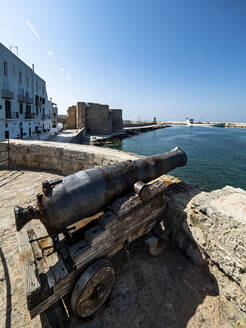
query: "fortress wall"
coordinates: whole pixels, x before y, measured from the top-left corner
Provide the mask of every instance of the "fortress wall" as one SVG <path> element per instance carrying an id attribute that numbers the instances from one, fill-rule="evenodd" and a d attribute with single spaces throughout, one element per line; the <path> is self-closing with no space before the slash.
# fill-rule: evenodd
<path id="1" fill-rule="evenodd" d="M 71 174 L 80 170 L 102 165 L 106 165 L 126 160 L 133 160 L 139 158 L 136 154 L 124 153 L 116 150 L 84 145 L 68 143 L 64 143 L 41 141 L 31 141 L 11 139 L 9 145 L 10 145 L 9 156 L 9 168 L 18 168 L 53 171 L 57 173 L 66 175 Z M 0 142 L 0 148 L 6 151 L 0 153 L 0 158 L 7 158 L 8 154 L 7 147 L 7 142 Z M 0 163 L 0 168 L 7 167 L 7 162 Z"/>
<path id="2" fill-rule="evenodd" d="M 166 226 L 171 230 L 170 239 L 173 246 L 180 249 L 191 261 L 195 265 L 207 272 L 211 272 L 218 289 L 217 294 L 230 301 L 242 311 L 246 312 L 246 203 L 246 191 L 242 189 L 229 186 L 210 192 L 202 192 L 193 186 L 181 182 L 168 187 L 167 198 Z"/>

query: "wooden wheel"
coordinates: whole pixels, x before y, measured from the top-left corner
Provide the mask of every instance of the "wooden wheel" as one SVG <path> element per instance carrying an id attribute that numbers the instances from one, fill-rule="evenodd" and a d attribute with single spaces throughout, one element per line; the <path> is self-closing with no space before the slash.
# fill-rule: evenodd
<path id="1" fill-rule="evenodd" d="M 91 315 L 101 307 L 105 302 L 109 296 L 111 292 L 115 282 L 116 276 L 116 271 L 110 261 L 106 259 L 99 259 L 87 268 L 81 275 L 74 287 L 71 298 L 71 305 L 72 309 L 77 316 L 81 318 L 85 318 Z"/>

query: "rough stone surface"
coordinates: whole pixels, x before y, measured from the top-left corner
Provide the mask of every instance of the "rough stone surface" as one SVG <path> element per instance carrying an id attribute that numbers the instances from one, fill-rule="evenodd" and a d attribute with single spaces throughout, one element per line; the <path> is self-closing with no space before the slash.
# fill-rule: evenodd
<path id="1" fill-rule="evenodd" d="M 7 149 L 8 145 L 7 142 L 0 142 L 0 150 L 5 148 L 6 152 L 0 153 L 3 158 L 7 158 L 9 156 L 9 167 L 12 168 L 38 169 L 51 171 L 66 175 L 74 173 L 80 170 L 102 165 L 106 165 L 121 161 L 132 160 L 139 158 L 136 154 L 125 153 L 115 150 L 92 146 L 66 143 L 42 141 L 34 141 L 14 140 L 10 140 L 9 154 Z M 0 167 L 6 167 L 8 162 L 0 163 Z"/>
<path id="2" fill-rule="evenodd" d="M 15 205 L 26 206 L 34 203 L 36 194 L 40 191 L 41 181 L 45 179 L 54 179 L 59 176 L 47 172 L 13 171 L 8 171 L 0 170 L 0 261 L 0 327 L 4 327 L 8 328 L 13 327 L 41 327 L 40 317 L 33 318 L 35 320 L 30 320 L 26 305 L 26 299 L 24 290 L 22 270 L 17 247 L 16 230 L 13 210 Z"/>
<path id="3" fill-rule="evenodd" d="M 168 247 L 163 254 L 155 258 L 149 255 L 144 248 L 144 238 L 138 240 L 130 246 L 130 254 L 128 263 L 123 250 L 112 260 L 117 269 L 117 280 L 111 296 L 106 305 L 93 317 L 85 321 L 79 321 L 70 313 L 69 304 L 67 310 L 70 316 L 69 318 L 59 302 L 44 313 L 30 321 L 26 305 L 23 284 L 23 277 L 18 254 L 13 209 L 14 205 L 26 206 L 34 203 L 36 193 L 41 190 L 41 180 L 58 178 L 58 175 L 45 172 L 25 171 L 21 170 L 15 171 L 1 170 L 0 175 L 0 249 L 1 253 L 0 274 L 0 327 L 69 327 L 73 328 L 84 327 L 90 328 L 113 327 L 165 327 L 172 328 L 217 327 L 230 328 L 237 320 L 241 320 L 243 314 L 235 300 L 243 296 L 238 291 L 238 283 L 230 280 L 228 275 L 219 270 L 216 264 L 203 264 L 203 272 L 193 264 L 176 248 Z M 178 180 L 168 176 L 164 176 L 162 181 L 174 182 L 170 187 L 168 199 L 169 212 L 165 221 L 168 226 L 170 219 L 179 232 L 183 232 L 184 238 L 189 239 L 186 232 L 183 228 L 184 222 L 178 220 L 185 214 L 184 210 L 192 197 L 200 192 L 196 189 L 178 182 Z M 203 256 L 200 251 L 196 255 L 196 265 Z M 194 245 L 189 241 L 186 245 L 194 247 L 189 254 L 195 254 Z M 175 235 L 173 230 L 173 238 L 178 242 L 182 241 Z M 176 214 L 174 218 L 170 214 L 175 208 Z M 176 200 L 173 204 L 169 203 L 171 199 Z M 181 202 L 175 207 L 177 200 Z"/>
<path id="4" fill-rule="evenodd" d="M 168 220 L 172 233 L 172 243 L 182 249 L 187 256 L 197 265 L 202 268 L 209 267 L 213 272 L 218 282 L 220 293 L 246 313 L 246 287 L 245 283 L 246 279 L 246 224 L 245 220 L 246 204 L 246 192 L 238 188 L 228 187 L 208 193 L 199 191 L 184 184 L 180 184 L 180 187 L 176 186 L 170 186 L 168 202 Z"/>

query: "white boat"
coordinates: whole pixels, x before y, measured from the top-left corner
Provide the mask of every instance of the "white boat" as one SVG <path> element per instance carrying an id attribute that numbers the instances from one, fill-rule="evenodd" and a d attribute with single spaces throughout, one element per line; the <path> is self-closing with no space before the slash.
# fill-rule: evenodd
<path id="1" fill-rule="evenodd" d="M 186 118 L 185 124 L 187 125 L 191 125 L 194 124 L 194 119 L 192 118 Z"/>

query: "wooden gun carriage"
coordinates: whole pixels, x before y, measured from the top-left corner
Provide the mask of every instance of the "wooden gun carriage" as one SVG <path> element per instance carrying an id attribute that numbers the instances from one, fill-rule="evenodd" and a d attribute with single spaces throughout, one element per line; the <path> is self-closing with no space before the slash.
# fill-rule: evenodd
<path id="1" fill-rule="evenodd" d="M 104 209 L 92 217 L 82 218 L 58 233 L 51 234 L 39 220 L 30 220 L 17 232 L 18 246 L 23 269 L 24 283 L 28 309 L 32 318 L 44 311 L 66 295 L 71 294 L 71 308 L 78 317 L 85 318 L 94 313 L 108 298 L 116 280 L 116 270 L 110 261 L 113 256 L 123 248 L 127 248 L 130 243 L 137 238 L 148 233 L 155 228 L 158 232 L 157 236 L 150 237 L 146 242 L 152 255 L 159 255 L 163 248 L 163 241 L 166 237 L 166 232 L 163 221 L 166 207 L 165 196 L 166 184 L 158 180 L 148 184 L 139 181 L 135 182 L 127 193 L 115 199 Z M 185 158 L 182 165 L 186 164 L 186 157 L 184 153 Z M 173 163 L 175 167 L 180 166 Z"/>

